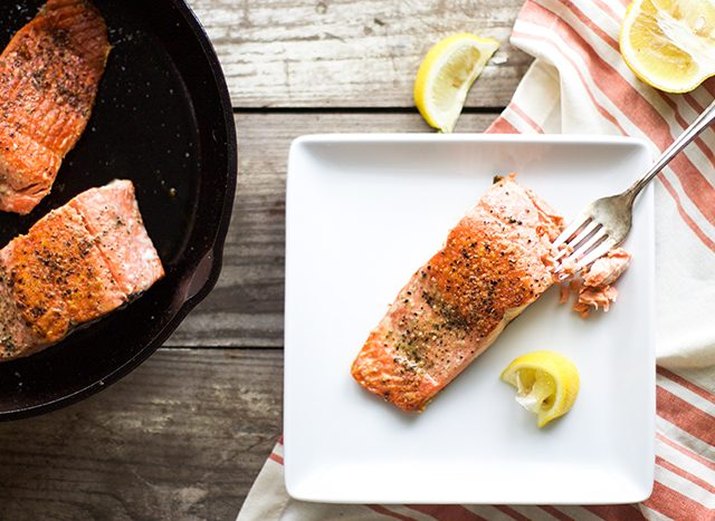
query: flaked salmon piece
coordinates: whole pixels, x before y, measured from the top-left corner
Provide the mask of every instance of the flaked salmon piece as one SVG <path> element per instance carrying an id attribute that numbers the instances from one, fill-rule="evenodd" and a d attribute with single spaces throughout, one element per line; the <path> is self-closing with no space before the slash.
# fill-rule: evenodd
<path id="1" fill-rule="evenodd" d="M 62 207 L 51 212 L 32 227 L 27 234 L 16 238 L 0 251 L 0 360 L 8 360 L 28 355 L 62 340 L 77 327 L 98 319 L 128 302 L 150 286 L 164 274 L 158 255 L 144 228 L 134 195 L 133 185 L 128 181 L 116 181 L 104 187 L 84 192 Z"/>
<path id="2" fill-rule="evenodd" d="M 576 295 L 576 301 L 572 309 L 583 318 L 588 318 L 592 310 L 598 310 L 609 311 L 611 304 L 617 300 L 618 292 L 616 288 L 612 286 L 626 270 L 630 266 L 631 255 L 622 248 L 615 248 L 602 257 L 598 259 L 584 272 L 579 274 L 574 270 L 568 273 L 569 278 L 561 279 L 561 303 L 566 303 L 571 293 Z M 566 271 L 562 270 L 561 275 Z"/>
<path id="3" fill-rule="evenodd" d="M 610 251 L 604 256 L 596 260 L 582 276 L 584 286 L 592 288 L 604 287 L 613 284 L 626 270 L 630 266 L 631 255 L 621 247 Z"/>
<path id="4" fill-rule="evenodd" d="M 544 202 L 533 193 L 518 185 L 511 176 L 497 181 L 449 234 L 445 246 L 415 273 L 399 294 L 378 326 L 372 331 L 352 366 L 352 375 L 363 387 L 405 411 L 421 411 L 432 398 L 492 344 L 506 325 L 553 284 L 551 244 L 563 227 L 562 219 Z"/>
<path id="5" fill-rule="evenodd" d="M 143 292 L 164 275 L 162 264 L 145 229 L 137 202 L 133 184 L 125 180 L 117 180 L 104 187 L 87 190 L 69 204 L 81 214 L 89 231 L 93 236 L 112 273 L 114 279 L 126 295 L 133 295 Z"/>
<path id="6" fill-rule="evenodd" d="M 606 312 L 610 309 L 610 305 L 616 301 L 618 296 L 618 292 L 616 288 L 612 286 L 597 287 L 595 288 L 585 286 L 580 289 L 577 301 L 573 307 L 573 310 L 580 314 L 583 318 L 587 318 L 591 310 L 602 310 Z"/>
<path id="7" fill-rule="evenodd" d="M 87 125 L 110 49 L 106 25 L 99 11 L 86 0 L 49 0 L 34 19 L 16 33 L 0 57 L 0 182 L 0 210 L 27 214 L 49 193 L 64 156 L 73 148 Z"/>

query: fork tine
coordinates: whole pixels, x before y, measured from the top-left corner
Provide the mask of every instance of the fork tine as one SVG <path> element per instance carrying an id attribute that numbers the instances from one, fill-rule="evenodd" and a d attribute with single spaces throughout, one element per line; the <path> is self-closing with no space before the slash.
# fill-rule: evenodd
<path id="1" fill-rule="evenodd" d="M 581 256 L 582 257 L 589 253 L 589 251 L 600 243 L 607 235 L 605 228 L 600 227 L 588 240 L 578 245 L 576 249 L 569 255 L 568 259 L 572 259 L 577 262 Z M 597 225 L 601 225 L 598 222 Z"/>
<path id="2" fill-rule="evenodd" d="M 579 271 L 585 268 L 593 262 L 607 253 L 614 247 L 616 246 L 616 241 L 609 237 L 580 260 L 578 261 L 577 266 L 577 270 Z"/>
<path id="3" fill-rule="evenodd" d="M 553 245 L 556 248 L 567 242 L 579 229 L 590 222 L 590 216 L 584 212 L 571 222 L 558 237 L 554 240 Z"/>
<path id="4" fill-rule="evenodd" d="M 574 250 L 579 248 L 581 244 L 587 241 L 594 234 L 600 224 L 594 220 L 586 220 L 585 224 L 578 228 L 566 243 L 570 247 L 560 249 L 553 260 L 563 262 L 572 257 Z"/>
<path id="5" fill-rule="evenodd" d="M 568 243 L 571 248 L 571 254 L 576 250 L 581 248 L 582 244 L 586 243 L 598 230 L 602 226 L 599 222 L 595 220 L 591 220 L 586 226 L 579 231 L 577 233 Z"/>

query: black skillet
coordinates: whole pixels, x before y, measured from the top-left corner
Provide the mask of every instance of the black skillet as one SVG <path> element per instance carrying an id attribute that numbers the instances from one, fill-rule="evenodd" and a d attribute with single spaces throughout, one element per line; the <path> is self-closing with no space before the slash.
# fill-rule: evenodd
<path id="1" fill-rule="evenodd" d="M 25 359 L 0 364 L 0 420 L 20 418 L 45 412 L 84 398 L 122 377 L 151 355 L 172 334 L 186 314 L 208 294 L 218 278 L 224 241 L 232 207 L 236 178 L 236 139 L 230 99 L 218 60 L 203 29 L 183 0 L 93 0 L 107 21 L 112 49 L 92 116 L 82 139 L 64 161 L 51 194 L 28 216 L 0 213 L 0 247 L 30 227 L 39 218 L 88 188 L 100 186 L 116 178 L 132 179 L 136 187 L 139 204 L 148 231 L 167 270 L 167 276 L 132 304 L 69 336 L 64 342 Z M 4 48 L 11 36 L 37 13 L 42 0 L 12 0 L 0 3 L 0 48 Z"/>

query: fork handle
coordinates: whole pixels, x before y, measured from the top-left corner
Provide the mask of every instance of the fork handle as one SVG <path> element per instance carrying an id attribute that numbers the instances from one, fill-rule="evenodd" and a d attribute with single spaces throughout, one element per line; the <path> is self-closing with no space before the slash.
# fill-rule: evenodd
<path id="1" fill-rule="evenodd" d="M 715 100 L 710 105 L 662 154 L 647 173 L 639 180 L 634 183 L 625 193 L 629 195 L 632 202 L 643 188 L 681 151 L 691 142 L 715 120 Z"/>

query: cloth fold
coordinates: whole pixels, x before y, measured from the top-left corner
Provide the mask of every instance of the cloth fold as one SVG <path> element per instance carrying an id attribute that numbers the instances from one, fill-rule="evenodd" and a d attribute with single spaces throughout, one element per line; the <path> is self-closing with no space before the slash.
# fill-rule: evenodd
<path id="1" fill-rule="evenodd" d="M 657 411 L 656 468 L 653 495 L 640 505 L 586 506 L 384 505 L 331 505 L 303 503 L 288 498 L 283 484 L 282 443 L 277 444 L 255 483 L 237 520 L 242 521 L 349 519 L 449 520 L 520 519 L 645 519 L 715 520 L 715 323 L 712 318 L 715 299 L 715 128 L 708 129 L 662 172 L 655 182 L 656 214 Z M 517 18 L 510 42 L 536 58 L 515 92 L 513 100 L 486 132 L 507 133 L 551 133 L 606 134 L 642 137 L 652 143 L 654 156 L 666 147 L 711 103 L 715 94 L 715 78 L 708 81 L 690 94 L 672 95 L 656 91 L 638 80 L 623 62 L 619 52 L 618 37 L 627 2 L 615 0 L 527 0 Z"/>

